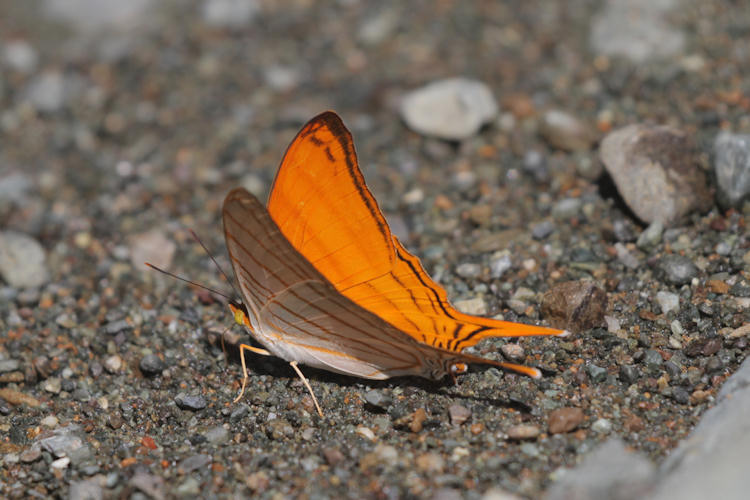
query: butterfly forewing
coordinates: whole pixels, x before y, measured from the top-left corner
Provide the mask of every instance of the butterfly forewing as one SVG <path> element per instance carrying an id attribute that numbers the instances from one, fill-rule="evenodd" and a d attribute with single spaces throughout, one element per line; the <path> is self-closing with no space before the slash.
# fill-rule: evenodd
<path id="1" fill-rule="evenodd" d="M 488 319 L 460 313 L 449 304 L 445 291 L 427 275 L 418 259 L 407 251 L 391 233 L 377 204 L 365 184 L 358 166 L 351 135 L 335 113 L 327 112 L 315 117 L 301 130 L 288 149 L 277 175 L 268 204 L 269 212 L 291 244 L 321 272 L 340 293 L 415 339 L 433 346 L 457 352 L 487 337 L 562 334 L 559 330 Z"/>

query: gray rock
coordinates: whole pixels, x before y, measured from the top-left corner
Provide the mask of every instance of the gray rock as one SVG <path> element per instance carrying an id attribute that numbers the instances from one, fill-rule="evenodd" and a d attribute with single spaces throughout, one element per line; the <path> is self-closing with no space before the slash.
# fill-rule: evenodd
<path id="1" fill-rule="evenodd" d="M 713 203 L 705 174 L 699 167 L 699 158 L 684 133 L 670 127 L 633 124 L 612 132 L 605 137 L 600 148 L 600 157 L 623 199 L 632 211 L 642 220 L 648 223 L 659 221 L 665 226 L 674 225 L 692 211 L 706 211 Z"/>
<path id="2" fill-rule="evenodd" d="M 716 138 L 714 144 L 714 166 L 718 187 L 717 200 L 725 208 L 733 207 L 741 208 L 742 203 L 750 198 L 750 135 L 733 134 L 728 132 L 722 132 Z"/>
<path id="3" fill-rule="evenodd" d="M 53 430 L 41 433 L 37 439 L 38 444 L 41 449 L 50 453 L 57 458 L 68 457 L 74 464 L 78 464 L 90 458 L 91 452 L 89 448 L 85 443 L 82 430 L 80 426 L 74 424 L 63 427 L 59 427 Z"/>
<path id="4" fill-rule="evenodd" d="M 3 48 L 3 60 L 6 65 L 12 69 L 24 73 L 28 73 L 32 71 L 36 68 L 39 59 L 37 51 L 27 41 L 20 39 L 7 41 Z"/>
<path id="5" fill-rule="evenodd" d="M 104 496 L 103 488 L 102 487 L 97 479 L 90 479 L 86 480 L 74 481 L 70 482 L 69 496 L 69 500 L 101 500 Z"/>
<path id="6" fill-rule="evenodd" d="M 420 134 L 450 140 L 463 140 L 475 135 L 483 125 L 493 120 L 498 112 L 498 106 L 489 88 L 481 82 L 464 78 L 452 78 L 434 82 L 406 94 L 401 102 L 400 113 L 407 126 Z"/>
<path id="7" fill-rule="evenodd" d="M 370 390 L 365 393 L 364 398 L 367 403 L 377 408 L 384 410 L 388 408 L 392 403 L 393 401 L 391 396 L 379 390 Z"/>
<path id="8" fill-rule="evenodd" d="M 551 234 L 556 229 L 556 225 L 553 221 L 549 220 L 545 220 L 532 226 L 531 231 L 532 237 L 537 240 L 542 240 Z"/>
<path id="9" fill-rule="evenodd" d="M 698 273 L 698 269 L 689 258 L 679 255 L 668 255 L 661 259 L 659 266 L 667 282 L 676 285 L 681 285 L 689 283 Z"/>
<path id="10" fill-rule="evenodd" d="M 560 476 L 551 486 L 544 497 L 548 500 L 562 500 L 575 499 L 584 500 L 605 499 L 622 500 L 642 497 L 649 489 L 654 478 L 654 467 L 649 460 L 633 452 L 629 452 L 624 443 L 618 438 L 612 438 L 587 455 L 577 467 L 562 474 L 555 473 Z"/>
<path id="11" fill-rule="evenodd" d="M 228 430 L 222 426 L 215 426 L 204 433 L 204 436 L 208 442 L 208 443 L 216 445 L 225 443 L 229 441 L 230 435 Z"/>
<path id="12" fill-rule="evenodd" d="M 141 471 L 135 473 L 129 481 L 129 485 L 137 489 L 145 494 L 150 498 L 157 500 L 162 500 L 166 498 L 164 489 L 165 487 L 164 479 L 156 475 Z"/>
<path id="13" fill-rule="evenodd" d="M 746 464 L 750 455 L 750 412 L 750 359 L 746 359 L 738 371 L 727 380 L 717 396 L 716 405 L 707 411 L 689 437 L 683 441 L 677 449 L 670 454 L 660 468 L 663 477 L 650 498 L 654 500 L 677 498 L 684 500 L 695 500 L 708 498 L 737 499 L 747 499 Z"/>
<path id="14" fill-rule="evenodd" d="M 456 274 L 461 277 L 469 279 L 473 279 L 478 277 L 481 273 L 481 265 L 474 263 L 462 263 L 456 267 Z"/>
<path id="15" fill-rule="evenodd" d="M 149 12 L 151 5 L 157 3 L 152 0 L 129 0 L 125 2 L 118 0 L 46 0 L 43 4 L 45 12 L 48 16 L 70 24 L 82 32 L 95 32 L 118 27 L 125 28 L 142 25 L 147 20 L 146 16 Z"/>
<path id="16" fill-rule="evenodd" d="M 166 365 L 157 354 L 148 354 L 142 358 L 139 364 L 140 370 L 146 374 L 151 375 L 158 374 L 162 372 L 166 367 Z"/>
<path id="17" fill-rule="evenodd" d="M 14 359 L 5 359 L 0 361 L 0 373 L 6 373 L 15 371 L 21 369 L 21 361 Z"/>
<path id="18" fill-rule="evenodd" d="M 671 311 L 679 311 L 679 296 L 671 292 L 659 291 L 656 295 L 656 299 L 663 313 L 667 314 Z"/>
<path id="19" fill-rule="evenodd" d="M 671 26 L 668 22 L 665 15 L 676 2 L 672 0 L 608 0 L 600 12 L 592 19 L 589 43 L 595 53 L 608 56 L 622 56 L 636 63 L 642 63 L 648 60 L 668 58 L 680 54 L 685 46 L 685 34 Z"/>
<path id="20" fill-rule="evenodd" d="M 240 28 L 246 25 L 259 13 L 261 8 L 260 3 L 256 0 L 208 0 L 203 3 L 202 15 L 205 22 L 212 26 L 222 28 Z"/>
<path id="21" fill-rule="evenodd" d="M 49 279 L 49 272 L 46 266 L 44 249 L 36 240 L 24 234 L 13 231 L 5 231 L 0 234 L 0 274 L 9 285 L 15 288 L 27 288 L 38 287 L 46 283 Z"/>
<path id="22" fill-rule="evenodd" d="M 12 203 L 21 203 L 27 195 L 27 193 L 33 185 L 31 180 L 28 176 L 21 173 L 14 173 L 0 178 L 0 210 L 5 205 Z"/>
<path id="23" fill-rule="evenodd" d="M 176 404 L 182 409 L 197 411 L 203 409 L 208 405 L 204 397 L 200 395 L 186 395 L 181 393 L 176 396 L 175 400 Z"/>
<path id="24" fill-rule="evenodd" d="M 649 225 L 638 237 L 636 244 L 639 248 L 648 249 L 659 244 L 661 240 L 664 228 L 662 223 L 658 219 Z"/>
<path id="25" fill-rule="evenodd" d="M 593 364 L 589 364 L 586 366 L 586 370 L 590 377 L 592 382 L 597 383 L 601 383 L 606 379 L 607 375 L 607 369 Z"/>
<path id="26" fill-rule="evenodd" d="M 593 132 L 590 127 L 576 117 L 566 112 L 558 110 L 549 110 L 543 116 L 540 125 L 540 133 L 548 143 L 557 148 L 567 151 L 587 151 L 590 149 L 595 137 Z"/>
<path id="27" fill-rule="evenodd" d="M 500 278 L 507 271 L 512 267 L 512 261 L 510 255 L 506 252 L 495 252 L 490 259 L 489 263 L 490 269 L 490 276 L 494 278 Z"/>
<path id="28" fill-rule="evenodd" d="M 552 216 L 558 219 L 569 219 L 579 214 L 582 206 L 582 201 L 578 198 L 566 198 L 557 202 L 552 208 Z"/>
<path id="29" fill-rule="evenodd" d="M 193 471 L 204 467 L 208 465 L 212 462 L 212 456 L 205 454 L 195 454 L 183 460 L 178 467 L 178 471 L 183 474 L 187 474 Z"/>
<path id="30" fill-rule="evenodd" d="M 650 369 L 657 369 L 661 367 L 663 363 L 663 359 L 661 355 L 657 350 L 649 349 L 645 351 L 643 362 L 646 367 Z"/>

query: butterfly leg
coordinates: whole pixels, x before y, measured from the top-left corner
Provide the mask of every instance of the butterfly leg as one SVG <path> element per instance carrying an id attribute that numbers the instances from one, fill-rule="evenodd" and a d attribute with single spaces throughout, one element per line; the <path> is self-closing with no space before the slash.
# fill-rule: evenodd
<path id="1" fill-rule="evenodd" d="M 320 417 L 323 417 L 323 413 L 313 392 L 311 387 L 299 368 L 296 360 L 289 363 L 296 372 L 308 390 L 311 396 Z"/>
<path id="2" fill-rule="evenodd" d="M 270 356 L 272 354 L 266 350 L 245 344 L 240 344 L 239 348 L 240 352 L 241 361 L 243 372 L 243 378 L 241 390 L 239 394 L 233 402 L 238 402 L 241 398 L 243 396 L 248 378 L 244 354 L 245 350 L 248 350 L 257 354 Z"/>

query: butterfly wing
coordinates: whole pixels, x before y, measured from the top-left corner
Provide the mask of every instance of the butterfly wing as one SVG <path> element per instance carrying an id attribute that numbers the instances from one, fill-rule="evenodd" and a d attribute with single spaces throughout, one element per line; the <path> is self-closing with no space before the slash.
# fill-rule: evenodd
<path id="1" fill-rule="evenodd" d="M 278 172 L 268 201 L 268 211 L 290 243 L 346 297 L 421 342 L 443 349 L 459 351 L 487 337 L 539 335 L 561 335 L 564 331 L 483 318 L 464 314 L 451 307 L 444 290 L 427 275 L 417 257 L 409 253 L 391 233 L 383 215 L 365 183 L 358 165 L 351 135 L 334 112 L 324 112 L 306 124 L 289 146 Z"/>
<path id="2" fill-rule="evenodd" d="M 253 333 L 272 353 L 289 361 L 297 361 L 311 366 L 365 378 L 379 379 L 402 375 L 416 375 L 439 380 L 455 363 L 486 363 L 506 366 L 499 363 L 423 345 L 374 314 L 344 296 L 303 256 L 289 243 L 261 203 L 245 189 L 232 190 L 226 197 L 223 208 L 224 233 L 231 262 L 250 316 Z"/>

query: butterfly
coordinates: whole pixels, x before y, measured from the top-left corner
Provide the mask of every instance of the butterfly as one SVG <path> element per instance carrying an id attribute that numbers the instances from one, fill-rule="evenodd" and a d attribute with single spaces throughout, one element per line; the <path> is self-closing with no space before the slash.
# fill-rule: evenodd
<path id="1" fill-rule="evenodd" d="M 478 357 L 461 351 L 485 338 L 545 335 L 565 336 L 567 331 L 472 316 L 459 312 L 449 304 L 445 290 L 428 276 L 417 257 L 408 252 L 393 234 L 368 187 L 359 168 L 351 134 L 336 113 L 328 111 L 313 118 L 301 129 L 287 150 L 274 181 L 266 208 L 254 195 L 242 188 L 233 189 L 225 198 L 222 211 L 225 240 L 231 263 L 243 300 L 229 304 L 236 322 L 244 326 L 263 348 L 240 344 L 243 373 L 241 399 L 248 379 L 244 355 L 246 350 L 287 360 L 305 383 L 321 416 L 317 398 L 297 365 L 304 365 L 366 379 L 385 379 L 397 376 L 414 375 L 435 380 L 465 372 L 469 363 L 498 366 L 538 378 L 542 373 L 535 368 Z"/>

